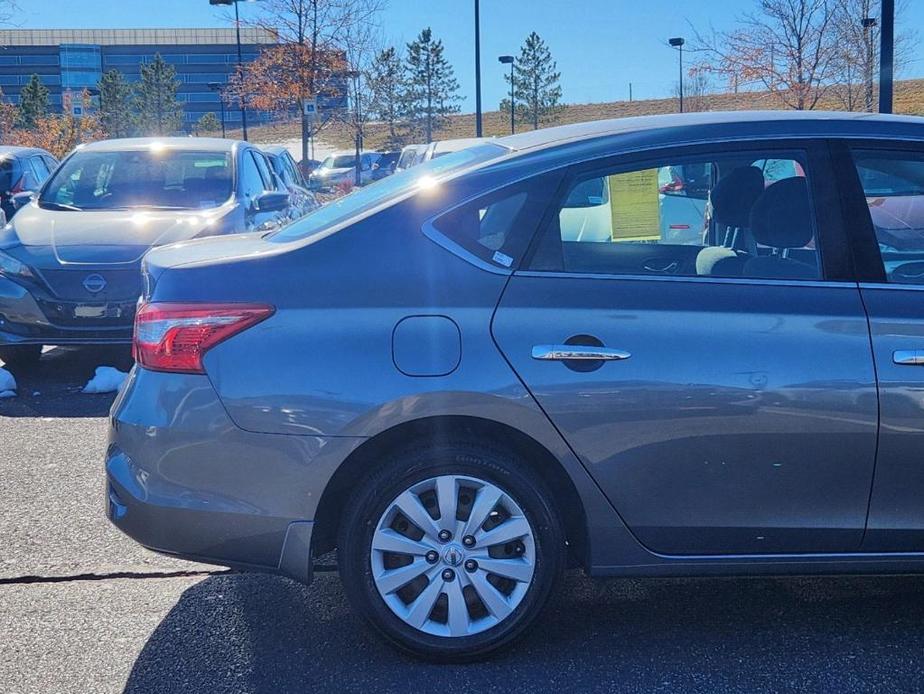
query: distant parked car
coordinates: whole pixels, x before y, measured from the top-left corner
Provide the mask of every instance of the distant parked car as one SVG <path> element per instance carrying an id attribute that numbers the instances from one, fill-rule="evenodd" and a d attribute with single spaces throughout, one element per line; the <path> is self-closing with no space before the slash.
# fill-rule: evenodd
<path id="1" fill-rule="evenodd" d="M 379 180 L 395 173 L 396 168 L 401 152 L 397 151 L 383 152 L 378 160 L 373 164 L 372 177 L 373 180 Z"/>
<path id="2" fill-rule="evenodd" d="M 316 209 L 320 206 L 314 194 L 308 190 L 307 183 L 289 151 L 283 146 L 271 146 L 263 149 L 269 160 L 273 170 L 290 191 L 290 203 L 289 218 L 295 220 Z"/>
<path id="3" fill-rule="evenodd" d="M 433 142 L 426 144 L 414 144 L 406 146 L 402 151 L 397 166 L 397 170 L 404 170 L 442 156 L 485 143 L 490 138 L 460 138 Z"/>
<path id="4" fill-rule="evenodd" d="M 427 144 L 412 144 L 404 147 L 401 152 L 396 167 L 396 171 L 401 171 L 406 170 L 424 161 L 424 157 L 429 147 Z"/>
<path id="5" fill-rule="evenodd" d="M 93 344 L 128 343 L 137 301 L 142 291 L 140 265 L 142 256 L 153 246 L 218 234 L 275 229 L 288 219 L 289 193 L 272 173 L 266 155 L 247 143 L 224 139 L 192 138 L 135 139 L 106 140 L 78 148 L 64 160 L 33 201 L 23 207 L 0 233 L 0 361 L 26 366 L 38 360 L 44 344 Z"/>
<path id="6" fill-rule="evenodd" d="M 0 146 L 0 206 L 8 219 L 12 218 L 19 207 L 28 202 L 31 195 L 37 192 L 57 166 L 59 161 L 48 152 L 39 148 Z"/>
<path id="7" fill-rule="evenodd" d="M 298 164 L 299 169 L 306 181 L 313 171 L 322 163 L 320 160 L 312 159 L 302 159 Z"/>
<path id="8" fill-rule="evenodd" d="M 346 150 L 330 154 L 309 177 L 309 186 L 310 190 L 328 191 L 338 186 L 351 184 L 355 182 L 356 155 L 354 150 Z M 360 185 L 365 185 L 372 181 L 372 166 L 378 154 L 377 152 L 360 152 Z"/>

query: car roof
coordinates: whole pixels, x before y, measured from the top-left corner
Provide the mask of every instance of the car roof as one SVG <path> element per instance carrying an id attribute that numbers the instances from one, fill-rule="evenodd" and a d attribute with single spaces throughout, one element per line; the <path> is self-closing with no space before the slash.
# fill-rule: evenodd
<path id="1" fill-rule="evenodd" d="M 0 146 L 0 158 L 4 158 L 11 155 L 15 155 L 37 153 L 53 156 L 47 151 L 41 148 L 18 146 L 2 145 L 4 146 Z"/>
<path id="2" fill-rule="evenodd" d="M 432 144 L 434 152 L 450 152 L 468 148 L 486 142 L 491 142 L 494 138 L 476 138 L 460 138 L 437 141 Z"/>
<path id="3" fill-rule="evenodd" d="M 261 147 L 262 150 L 267 153 L 275 156 L 282 155 L 288 153 L 288 148 L 283 145 L 270 145 Z"/>
<path id="4" fill-rule="evenodd" d="M 623 134 L 660 130 L 683 131 L 695 139 L 697 131 L 708 132 L 714 137 L 716 126 L 735 126 L 736 134 L 758 137 L 772 133 L 777 136 L 783 131 L 796 135 L 832 136 L 850 134 L 858 137 L 872 133 L 900 136 L 909 134 L 924 138 L 924 117 L 824 111 L 726 111 L 629 117 L 586 122 L 541 129 L 495 139 L 491 141 L 515 151 L 519 151 Z"/>
<path id="5" fill-rule="evenodd" d="M 203 151 L 232 152 L 236 146 L 244 144 L 243 141 L 220 138 L 194 137 L 145 137 L 143 138 L 121 138 L 96 141 L 80 146 L 81 150 L 106 152 L 115 151 L 130 151 L 147 149 L 154 145 L 170 149 L 185 151 Z"/>

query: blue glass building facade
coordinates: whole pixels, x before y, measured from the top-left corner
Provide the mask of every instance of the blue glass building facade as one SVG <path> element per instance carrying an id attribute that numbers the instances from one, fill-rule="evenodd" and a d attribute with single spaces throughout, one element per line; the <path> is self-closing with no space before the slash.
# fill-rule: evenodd
<path id="1" fill-rule="evenodd" d="M 60 111 L 68 93 L 79 94 L 84 88 L 95 89 L 103 73 L 111 69 L 120 70 L 131 83 L 140 80 L 141 65 L 151 62 L 157 54 L 174 67 L 179 81 L 178 98 L 183 105 L 185 122 L 188 128 L 206 113 L 220 114 L 219 94 L 208 86 L 212 83 L 226 84 L 237 68 L 238 55 L 234 29 L 202 29 L 0 30 L 0 85 L 7 100 L 18 104 L 20 91 L 35 73 L 49 90 L 52 109 Z M 260 50 L 277 42 L 275 33 L 262 29 L 241 28 L 242 56 L 245 63 L 256 59 Z M 225 108 L 225 119 L 229 127 L 239 127 L 242 114 L 235 108 Z M 248 110 L 248 123 L 268 122 L 274 114 Z M 346 97 L 328 98 L 323 106 L 329 108 L 346 107 Z"/>

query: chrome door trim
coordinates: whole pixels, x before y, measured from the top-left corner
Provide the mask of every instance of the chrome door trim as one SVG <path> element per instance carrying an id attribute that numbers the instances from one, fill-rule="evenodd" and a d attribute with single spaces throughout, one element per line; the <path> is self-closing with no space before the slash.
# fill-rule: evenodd
<path id="1" fill-rule="evenodd" d="M 687 275 L 627 274 L 588 273 L 532 270 L 519 270 L 512 274 L 518 277 L 569 279 L 675 282 L 741 285 L 843 288 L 857 289 L 857 283 L 853 281 L 816 279 L 812 280 L 802 280 L 758 278 L 722 277 Z"/>
<path id="2" fill-rule="evenodd" d="M 533 346 L 531 355 L 534 360 L 561 361 L 581 360 L 586 361 L 609 361 L 630 359 L 631 354 L 623 350 L 598 346 L 567 345 L 563 344 L 553 345 L 546 344 Z"/>

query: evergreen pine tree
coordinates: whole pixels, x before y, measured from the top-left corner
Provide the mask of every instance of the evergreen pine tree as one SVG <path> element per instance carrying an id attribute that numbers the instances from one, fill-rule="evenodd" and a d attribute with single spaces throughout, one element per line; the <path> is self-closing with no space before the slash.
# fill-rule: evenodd
<path id="1" fill-rule="evenodd" d="M 182 106 L 177 100 L 177 89 L 180 83 L 176 78 L 175 69 L 164 61 L 158 53 L 151 63 L 141 66 L 141 80 L 136 91 L 137 97 L 138 123 L 142 133 L 146 135 L 168 135 L 180 130 L 183 123 Z"/>
<path id="2" fill-rule="evenodd" d="M 399 139 L 397 132 L 397 125 L 402 116 L 402 95 L 405 89 L 404 76 L 404 68 L 400 57 L 395 47 L 388 47 L 380 52 L 373 61 L 368 72 L 366 82 L 371 95 L 371 100 L 368 107 L 369 112 L 381 121 L 386 124 L 389 130 L 389 138 L 392 143 L 396 143 Z"/>
<path id="3" fill-rule="evenodd" d="M 407 118 L 420 128 L 427 143 L 432 141 L 434 132 L 445 124 L 448 115 L 459 112 L 458 83 L 454 76 L 454 72 L 444 55 L 444 48 L 441 40 L 433 40 L 431 28 L 425 28 L 415 40 L 407 45 L 407 54 L 405 62 L 405 87 L 402 101 Z"/>
<path id="4" fill-rule="evenodd" d="M 38 120 L 47 114 L 49 101 L 49 93 L 47 88 L 42 84 L 38 75 L 34 73 L 27 84 L 20 92 L 20 111 L 19 120 L 22 127 L 28 129 L 34 128 Z"/>
<path id="5" fill-rule="evenodd" d="M 113 69 L 106 72 L 98 84 L 100 105 L 99 110 L 100 123 L 110 137 L 130 137 L 136 132 L 136 126 L 133 105 L 134 94 L 130 85 L 125 79 L 123 74 L 117 70 Z"/>
<path id="6" fill-rule="evenodd" d="M 560 83 L 560 73 L 547 45 L 536 32 L 532 32 L 527 38 L 514 64 L 513 89 L 520 119 L 532 124 L 535 130 L 542 123 L 553 119 L 560 109 L 560 101 L 562 94 Z M 509 100 L 505 99 L 501 104 L 501 110 L 509 110 Z M 505 75 L 506 82 L 510 84 L 510 75 Z"/>

